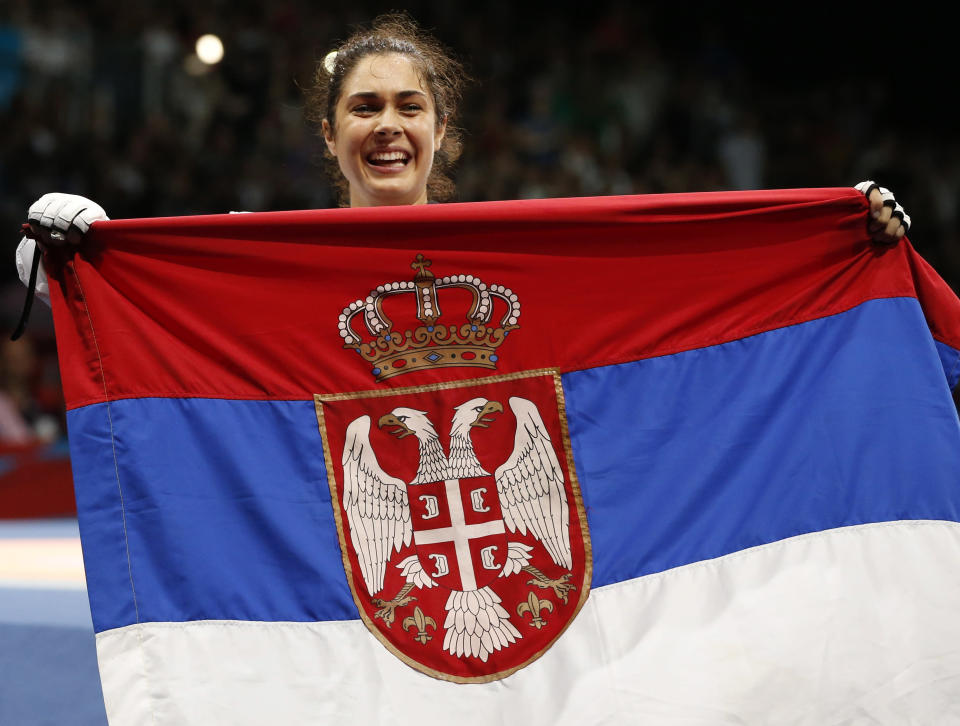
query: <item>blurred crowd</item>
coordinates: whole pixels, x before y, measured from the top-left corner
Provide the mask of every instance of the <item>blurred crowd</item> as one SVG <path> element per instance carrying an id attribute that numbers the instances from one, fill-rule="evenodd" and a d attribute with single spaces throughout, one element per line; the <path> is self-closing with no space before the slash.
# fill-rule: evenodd
<path id="1" fill-rule="evenodd" d="M 464 61 L 474 79 L 461 108 L 466 150 L 456 173 L 460 201 L 568 196 L 847 185 L 872 177 L 893 188 L 914 219 L 911 240 L 956 289 L 960 282 L 957 212 L 960 195 L 960 147 L 939 86 L 950 44 L 931 25 L 920 40 L 912 27 L 900 26 L 878 39 L 860 13 L 848 18 L 826 17 L 786 27 L 777 15 L 738 17 L 726 8 L 597 1 L 563 13 L 556 6 L 489 0 L 471 9 L 443 0 L 407 2 L 405 8 Z M 300 0 L 257 2 L 242 0 L 4 0 L 0 5 L 0 224 L 8 246 L 0 309 L 7 334 L 15 322 L 23 295 L 14 271 L 13 252 L 28 204 L 47 191 L 80 193 L 99 202 L 113 218 L 328 207 L 338 202 L 323 172 L 320 139 L 303 117 L 302 89 L 310 85 L 316 64 L 352 27 L 392 7 L 362 0 L 337 5 Z M 40 309 L 25 341 L 0 348 L 0 440 L 33 437 L 57 438 L 64 430 L 49 312 Z M 192 51 L 202 33 L 216 33 L 226 47 L 222 62 L 208 67 Z"/>

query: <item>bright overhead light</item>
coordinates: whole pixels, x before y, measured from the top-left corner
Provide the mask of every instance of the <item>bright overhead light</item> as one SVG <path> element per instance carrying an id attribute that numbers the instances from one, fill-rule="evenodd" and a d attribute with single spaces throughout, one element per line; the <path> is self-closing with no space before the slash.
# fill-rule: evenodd
<path id="1" fill-rule="evenodd" d="M 210 65 L 214 65 L 222 60 L 224 53 L 224 47 L 222 42 L 218 36 L 211 34 L 206 34 L 197 39 L 195 48 L 197 57 L 205 64 Z"/>

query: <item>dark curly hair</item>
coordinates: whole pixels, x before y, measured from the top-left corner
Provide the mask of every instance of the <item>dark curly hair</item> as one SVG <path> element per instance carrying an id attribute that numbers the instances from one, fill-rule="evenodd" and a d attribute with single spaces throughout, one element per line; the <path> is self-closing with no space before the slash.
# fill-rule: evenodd
<path id="1" fill-rule="evenodd" d="M 438 126 L 446 122 L 445 136 L 434 155 L 432 170 L 427 182 L 428 197 L 433 201 L 446 201 L 454 195 L 455 185 L 448 175 L 462 151 L 461 134 L 454 121 L 457 109 L 467 77 L 461 64 L 430 34 L 422 30 L 412 18 L 402 13 L 391 13 L 376 17 L 368 28 L 360 28 L 337 47 L 331 72 L 322 59 L 318 64 L 312 86 L 306 90 L 306 117 L 320 127 L 325 119 L 335 133 L 335 110 L 341 94 L 344 80 L 363 57 L 377 54 L 396 53 L 408 56 L 433 97 Z M 346 204 L 349 197 L 348 185 L 335 158 L 326 150 L 325 155 L 327 171 L 339 193 L 341 204 Z"/>

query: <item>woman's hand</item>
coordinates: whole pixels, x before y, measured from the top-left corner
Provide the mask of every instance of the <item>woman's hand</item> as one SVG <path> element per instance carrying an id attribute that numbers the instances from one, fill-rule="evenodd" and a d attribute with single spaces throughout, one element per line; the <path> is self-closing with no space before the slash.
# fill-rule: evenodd
<path id="1" fill-rule="evenodd" d="M 59 193 L 47 193 L 36 201 L 28 210 L 28 221 L 32 230 L 42 247 L 70 244 L 78 244 L 94 222 L 109 219 L 101 206 L 82 196 Z"/>
<path id="2" fill-rule="evenodd" d="M 855 188 L 866 196 L 870 205 L 868 224 L 868 231 L 873 241 L 878 244 L 893 245 L 909 231 L 911 220 L 901 205 L 897 203 L 892 192 L 870 180 L 858 183 Z"/>
<path id="3" fill-rule="evenodd" d="M 42 196 L 28 209 L 28 221 L 34 240 L 24 236 L 16 252 L 16 262 L 19 276 L 24 285 L 29 285 L 30 270 L 39 245 L 41 249 L 69 244 L 78 244 L 94 222 L 109 219 L 101 206 L 82 196 L 59 193 L 50 193 Z M 36 282 L 37 296 L 49 303 L 47 278 L 41 264 Z"/>

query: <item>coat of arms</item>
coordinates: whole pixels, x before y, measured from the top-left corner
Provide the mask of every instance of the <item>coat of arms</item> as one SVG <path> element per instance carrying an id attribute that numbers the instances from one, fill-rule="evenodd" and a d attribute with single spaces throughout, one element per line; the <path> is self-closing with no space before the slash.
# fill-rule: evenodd
<path id="1" fill-rule="evenodd" d="M 315 397 L 344 564 L 356 604 L 367 627 L 398 657 L 424 673 L 455 682 L 483 682 L 505 677 L 542 655 L 568 626 L 587 598 L 591 569 L 589 535 L 570 450 L 559 373 L 545 370 L 389 390 Z M 457 342 L 446 339 L 441 343 L 448 360 L 455 358 Z M 431 346 L 423 345 L 414 352 L 420 360 L 428 359 Z M 475 350 L 481 336 L 460 335 Z"/>

